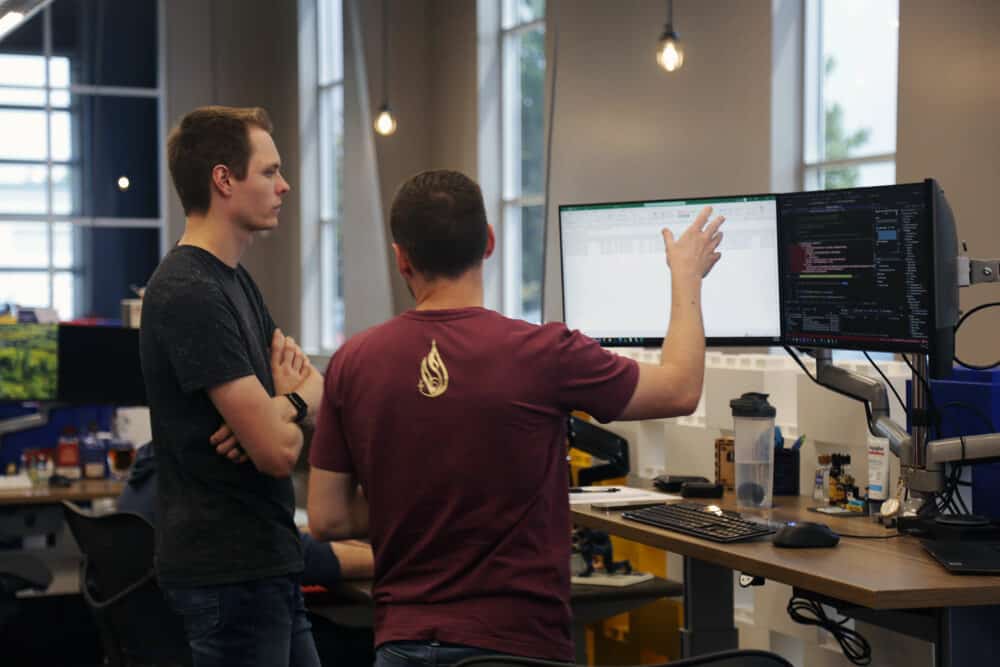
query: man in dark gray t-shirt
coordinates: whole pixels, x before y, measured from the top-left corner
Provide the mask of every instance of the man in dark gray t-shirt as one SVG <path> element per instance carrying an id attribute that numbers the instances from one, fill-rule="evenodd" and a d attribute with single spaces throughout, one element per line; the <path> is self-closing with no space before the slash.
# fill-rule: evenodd
<path id="1" fill-rule="evenodd" d="M 322 379 L 294 342 L 276 327 L 251 276 L 238 262 L 258 231 L 276 228 L 282 199 L 290 188 L 280 173 L 280 158 L 270 134 L 271 124 L 264 110 L 206 107 L 188 113 L 168 139 L 168 165 L 186 214 L 185 234 L 163 260 L 148 283 L 143 304 L 140 348 L 159 469 L 156 520 L 156 571 L 168 601 L 184 620 L 195 665 L 319 665 L 299 586 L 303 563 L 301 543 L 293 521 L 294 497 L 290 474 L 302 448 L 301 422 L 310 418 L 322 395 Z"/>

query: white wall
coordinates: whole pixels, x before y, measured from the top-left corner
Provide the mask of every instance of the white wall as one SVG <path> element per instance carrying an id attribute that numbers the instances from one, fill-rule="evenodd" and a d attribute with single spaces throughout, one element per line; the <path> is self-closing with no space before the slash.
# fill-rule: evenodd
<path id="1" fill-rule="evenodd" d="M 549 11 L 550 30 L 559 30 L 545 278 L 545 320 L 561 320 L 561 296 L 558 245 L 558 204 L 706 195 L 770 192 L 770 137 L 771 21 L 770 4 L 754 0 L 719 3 L 679 0 L 674 4 L 675 24 L 685 48 L 684 68 L 670 75 L 655 65 L 655 46 L 665 20 L 664 3 L 649 1 L 557 0 Z"/>
<path id="2" fill-rule="evenodd" d="M 900 3 L 899 82 L 897 177 L 900 183 L 933 177 L 939 180 L 955 213 L 960 239 L 967 240 L 971 257 L 1000 257 L 1000 237 L 994 198 L 1000 178 L 1000 135 L 996 113 L 1000 106 L 1000 5 L 990 0 L 955 0 L 946 3 L 927 0 L 906 0 Z M 1000 324 L 1000 310 L 979 313 L 963 326 L 958 341 L 958 354 L 966 361 L 983 363 L 995 361 L 1000 355 L 995 332 Z M 1000 299 L 1000 286 L 990 285 L 962 289 L 962 307 L 965 311 L 980 303 Z"/>
<path id="3" fill-rule="evenodd" d="M 476 177 L 477 92 L 476 85 L 476 3 L 470 0 L 389 0 L 389 64 L 388 99 L 398 123 L 397 131 L 387 138 L 373 133 L 370 126 L 376 110 L 382 102 L 382 28 L 381 3 L 359 0 L 362 25 L 362 52 L 364 57 L 371 118 L 360 119 L 354 127 L 369 134 L 374 142 L 377 176 L 377 195 L 381 203 L 382 219 L 378 221 L 362 218 L 348 219 L 348 224 L 383 224 L 384 250 L 363 258 L 357 265 L 365 278 L 371 272 L 383 270 L 375 262 L 385 262 L 390 276 L 392 311 L 398 313 L 412 306 L 412 298 L 395 269 L 388 222 L 391 203 L 396 190 L 404 180 L 420 171 L 437 168 L 457 169 Z M 348 80 L 345 95 L 356 93 L 355 82 Z M 351 331 L 359 328 L 348 322 Z M 347 161 L 350 169 L 357 164 Z"/>
<path id="4" fill-rule="evenodd" d="M 261 106 L 267 109 L 274 123 L 274 138 L 282 158 L 282 171 L 294 190 L 299 178 L 298 89 L 297 75 L 297 14 L 294 2 L 283 3 L 280 12 L 270 0 L 170 0 L 165 2 L 167 39 L 166 88 L 167 122 L 171 128 L 190 110 L 202 105 Z M 299 202 L 294 192 L 285 199 L 279 228 L 266 237 L 258 239 L 247 253 L 243 262 L 254 277 L 275 320 L 285 331 L 299 338 L 300 306 Z M 167 213 L 167 243 L 172 246 L 183 232 L 184 216 L 179 201 L 167 175 L 169 193 Z"/>

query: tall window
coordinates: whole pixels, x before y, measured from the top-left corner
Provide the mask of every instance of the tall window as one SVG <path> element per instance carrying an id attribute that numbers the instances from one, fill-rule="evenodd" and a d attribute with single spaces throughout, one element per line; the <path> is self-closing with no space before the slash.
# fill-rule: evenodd
<path id="1" fill-rule="evenodd" d="M 0 39 L 0 301 L 26 306 L 55 308 L 62 319 L 90 316 L 115 319 L 120 315 L 119 300 L 131 296 L 130 285 L 144 285 L 160 257 L 160 169 L 162 92 L 159 86 L 158 5 L 156 0 L 129 2 L 58 0 Z"/>
<path id="2" fill-rule="evenodd" d="M 806 0 L 804 128 L 804 189 L 824 189 L 891 184 L 895 182 L 899 5 L 898 0 Z"/>
<path id="3" fill-rule="evenodd" d="M 332 351 L 344 342 L 344 317 L 342 243 L 342 186 L 344 130 L 343 115 L 344 86 L 343 11 L 342 0 L 318 0 L 318 85 L 320 158 L 319 162 L 320 180 L 320 249 L 319 258 L 321 281 L 319 293 L 321 318 L 321 351 Z"/>
<path id="4" fill-rule="evenodd" d="M 544 152 L 545 0 L 501 0 L 500 58 L 501 66 L 502 151 L 501 209 L 502 223 L 502 292 L 503 310 L 509 316 L 540 323 L 543 257 L 544 195 Z"/>

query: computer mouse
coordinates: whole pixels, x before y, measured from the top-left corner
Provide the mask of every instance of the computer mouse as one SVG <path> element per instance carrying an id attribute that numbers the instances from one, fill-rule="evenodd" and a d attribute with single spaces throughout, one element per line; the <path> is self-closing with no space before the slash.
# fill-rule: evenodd
<path id="1" fill-rule="evenodd" d="M 50 486 L 60 488 L 69 488 L 72 484 L 73 480 L 65 476 L 57 474 L 54 474 L 49 477 L 48 482 Z"/>
<path id="2" fill-rule="evenodd" d="M 778 530 L 773 540 L 774 546 L 789 548 L 806 548 L 833 547 L 838 544 L 840 537 L 825 524 L 813 522 L 790 522 Z"/>

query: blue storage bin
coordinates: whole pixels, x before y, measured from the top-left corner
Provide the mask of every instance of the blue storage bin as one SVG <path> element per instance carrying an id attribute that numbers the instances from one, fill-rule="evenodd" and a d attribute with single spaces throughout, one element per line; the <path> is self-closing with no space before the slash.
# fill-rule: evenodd
<path id="1" fill-rule="evenodd" d="M 1000 427 L 1000 370 L 980 371 L 956 367 L 950 380 L 930 380 L 935 403 L 940 408 L 952 401 L 959 401 L 974 405 L 991 418 L 995 426 Z M 971 463 L 972 475 L 972 512 L 1000 520 L 1000 462 Z M 967 436 L 991 432 L 990 428 L 974 410 L 956 407 L 942 410 L 942 421 L 940 437 Z"/>

